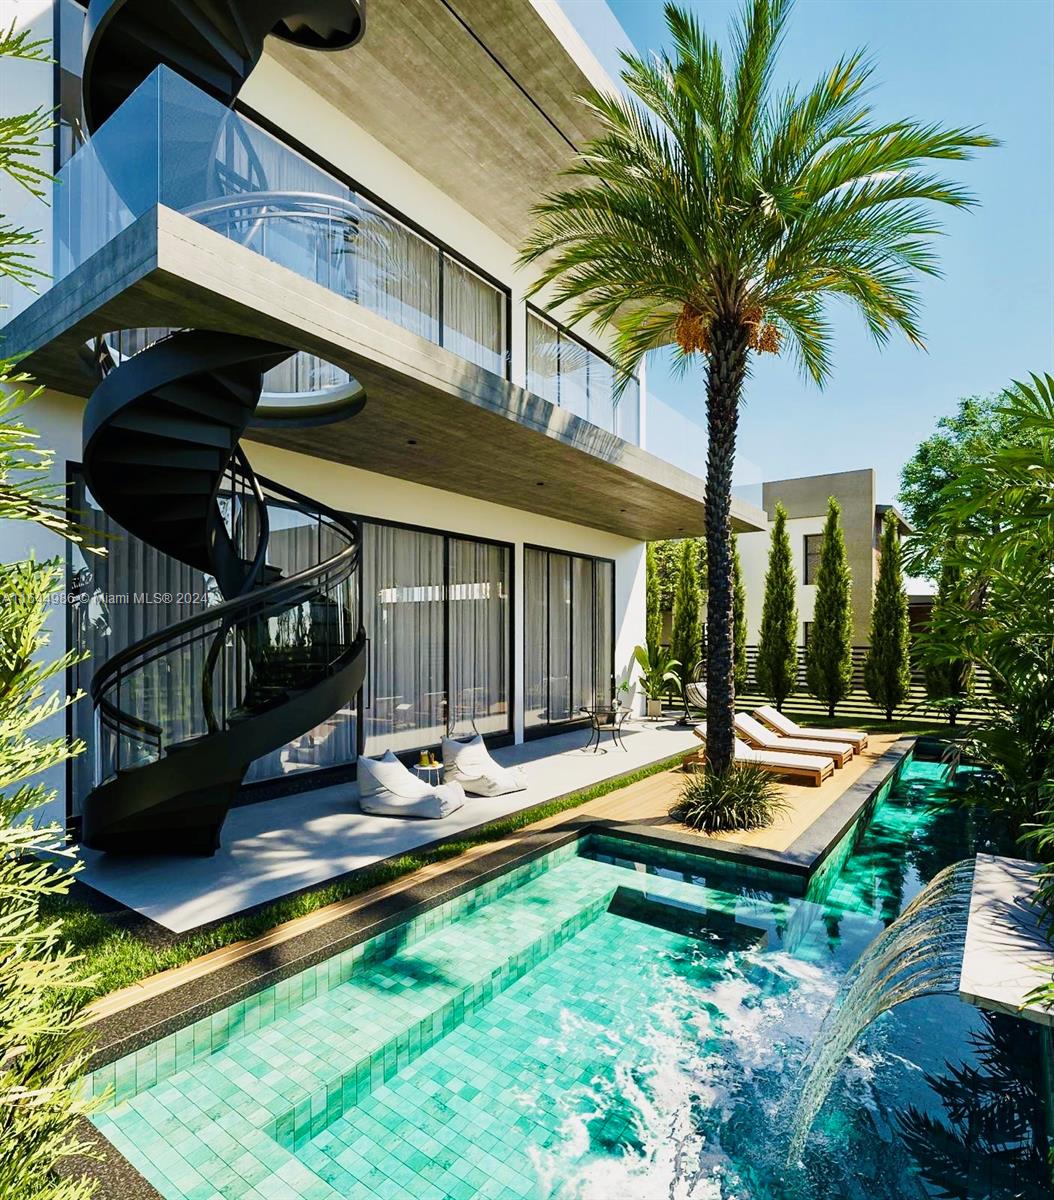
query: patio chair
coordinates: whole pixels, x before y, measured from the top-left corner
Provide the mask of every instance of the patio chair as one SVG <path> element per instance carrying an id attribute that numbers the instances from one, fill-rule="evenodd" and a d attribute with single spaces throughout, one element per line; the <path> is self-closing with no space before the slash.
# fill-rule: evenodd
<path id="1" fill-rule="evenodd" d="M 357 764 L 360 808 L 364 813 L 402 818 L 413 817 L 431 819 L 440 819 L 461 808 L 466 795 L 458 782 L 448 782 L 438 786 L 432 786 L 415 776 L 397 757 L 392 751 L 388 750 L 382 758 L 358 757 Z"/>
<path id="2" fill-rule="evenodd" d="M 809 739 L 815 741 L 849 743 L 858 754 L 867 747 L 869 738 L 866 732 L 841 729 L 826 729 L 807 727 L 802 727 L 774 707 L 765 705 L 755 709 L 753 715 L 769 726 L 780 735 L 788 737 Z"/>
<path id="3" fill-rule="evenodd" d="M 815 786 L 819 786 L 827 778 L 834 775 L 835 766 L 833 758 L 821 755 L 792 754 L 754 749 L 737 737 L 734 741 L 735 762 L 739 764 L 754 764 L 772 773 L 807 780 Z M 702 722 L 695 726 L 693 732 L 704 744 L 704 754 L 706 741 L 706 723 Z M 684 765 L 689 766 L 693 756 L 685 756 Z"/>
<path id="4" fill-rule="evenodd" d="M 836 766 L 840 768 L 853 758 L 854 751 L 853 746 L 846 742 L 827 742 L 805 739 L 781 737 L 750 715 L 739 713 L 734 716 L 735 731 L 755 749 L 784 753 L 828 756 L 834 759 Z"/>
<path id="5" fill-rule="evenodd" d="M 688 683 L 685 687 L 685 695 L 689 705 L 705 710 L 707 706 L 707 692 L 705 683 L 698 681 Z"/>
<path id="6" fill-rule="evenodd" d="M 521 767 L 506 768 L 500 765 L 490 756 L 482 736 L 478 734 L 467 740 L 462 740 L 444 737 L 442 741 L 442 754 L 444 766 L 444 778 L 448 784 L 456 784 L 469 794 L 492 797 L 525 790 L 528 783 Z"/>

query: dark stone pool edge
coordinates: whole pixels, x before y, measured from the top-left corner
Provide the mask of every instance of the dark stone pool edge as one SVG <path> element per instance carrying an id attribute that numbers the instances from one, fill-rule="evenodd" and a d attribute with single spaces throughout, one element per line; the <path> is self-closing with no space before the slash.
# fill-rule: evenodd
<path id="1" fill-rule="evenodd" d="M 218 1011 L 403 922 L 596 829 L 628 839 L 710 856 L 729 862 L 780 872 L 805 890 L 810 878 L 852 829 L 864 811 L 914 748 L 916 738 L 901 738 L 783 853 L 663 830 L 653 826 L 574 816 L 461 866 L 453 862 L 450 869 L 353 912 L 99 1020 L 89 1028 L 95 1046 L 87 1069 L 97 1068 Z M 77 1135 L 100 1157 L 66 1159 L 61 1171 L 64 1176 L 94 1178 L 101 1183 L 101 1194 L 119 1196 L 124 1200 L 164 1200 L 163 1196 L 84 1118 Z"/>
<path id="2" fill-rule="evenodd" d="M 800 886 L 803 893 L 810 879 L 851 831 L 882 788 L 897 772 L 916 746 L 917 738 L 905 737 L 897 741 L 784 851 L 775 851 L 724 840 L 718 840 L 635 823 L 608 825 L 608 831 L 634 840 L 712 857 L 735 864 L 778 871 Z"/>

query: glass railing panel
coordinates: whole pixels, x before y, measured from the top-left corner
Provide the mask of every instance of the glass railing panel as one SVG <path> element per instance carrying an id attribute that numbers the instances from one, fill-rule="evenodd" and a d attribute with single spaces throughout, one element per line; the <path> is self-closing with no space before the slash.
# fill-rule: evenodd
<path id="1" fill-rule="evenodd" d="M 60 171 L 54 187 L 54 277 L 60 280 L 158 203 L 160 147 L 159 129 L 160 77 L 156 72 L 146 79 L 93 137 Z"/>
<path id="2" fill-rule="evenodd" d="M 527 388 L 532 392 L 555 405 L 559 405 L 560 337 L 556 328 L 529 310 L 527 317 Z"/>
<path id="3" fill-rule="evenodd" d="M 504 374 L 508 351 L 507 294 L 455 260 L 436 243 L 357 194 L 342 181 L 163 66 L 154 71 L 61 170 L 55 188 L 54 279 L 61 279 L 158 203 L 170 207 L 259 254 L 496 374 Z M 3 300 L 24 307 L 28 300 L 4 294 Z"/>
<path id="4" fill-rule="evenodd" d="M 624 440 L 636 445 L 640 445 L 640 411 L 641 403 L 639 382 L 635 379 L 629 381 L 617 403 L 614 413 L 614 432 Z"/>
<path id="5" fill-rule="evenodd" d="M 478 275 L 446 256 L 443 262 L 443 346 L 459 356 L 499 375 L 504 374 L 506 363 L 506 297 Z"/>

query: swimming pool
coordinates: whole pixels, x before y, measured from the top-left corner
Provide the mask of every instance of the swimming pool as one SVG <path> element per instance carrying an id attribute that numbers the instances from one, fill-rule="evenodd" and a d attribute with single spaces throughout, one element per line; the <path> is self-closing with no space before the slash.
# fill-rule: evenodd
<path id="1" fill-rule="evenodd" d="M 783 876 L 598 834 L 568 845 L 93 1074 L 92 1087 L 114 1092 L 95 1124 L 168 1200 L 336 1200 L 455 1200 L 559 1197 L 586 1200 L 845 1200 L 936 1196 L 954 1180 L 968 1199 L 1043 1196 L 1043 1118 L 1037 1031 L 1011 1018 L 991 1018 L 949 996 L 915 1001 L 882 1019 L 858 1047 L 816 1124 L 801 1166 L 786 1168 L 785 1158 L 800 1065 L 848 966 L 937 870 L 971 852 L 979 836 L 974 817 L 942 799 L 937 765 L 914 761 L 805 897 L 790 895 Z"/>

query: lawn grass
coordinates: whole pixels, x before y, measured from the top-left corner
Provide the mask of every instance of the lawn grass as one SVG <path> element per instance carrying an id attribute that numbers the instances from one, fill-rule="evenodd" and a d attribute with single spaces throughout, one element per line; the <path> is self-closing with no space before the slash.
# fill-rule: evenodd
<path id="1" fill-rule="evenodd" d="M 400 878 L 433 863 L 456 857 L 470 848 L 501 839 L 530 824 L 574 808 L 680 764 L 681 754 L 495 821 L 457 840 L 378 863 L 350 876 L 274 902 L 246 916 L 233 918 L 199 932 L 158 944 L 116 926 L 112 920 L 73 895 L 50 898 L 42 915 L 49 919 L 60 918 L 70 946 L 81 958 L 91 998 L 101 996 L 240 940 L 258 937 L 280 924 Z"/>

